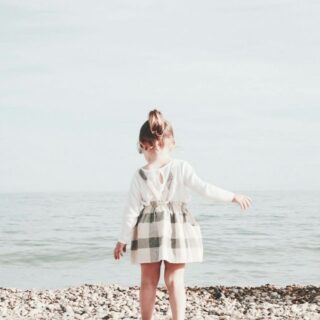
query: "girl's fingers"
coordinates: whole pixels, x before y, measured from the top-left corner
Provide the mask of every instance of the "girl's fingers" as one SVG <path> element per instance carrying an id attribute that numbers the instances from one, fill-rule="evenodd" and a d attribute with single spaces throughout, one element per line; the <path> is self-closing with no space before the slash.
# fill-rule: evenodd
<path id="1" fill-rule="evenodd" d="M 238 201 L 239 204 L 241 208 L 241 210 L 245 210 L 251 206 L 252 200 L 251 198 L 247 196 L 241 195 L 239 200 Z"/>
<path id="2" fill-rule="evenodd" d="M 123 257 L 123 251 L 126 251 L 126 246 L 122 247 L 122 249 L 120 249 L 117 245 L 116 248 L 114 250 L 114 258 L 116 259 L 120 259 L 121 257 L 122 255 Z"/>
<path id="3" fill-rule="evenodd" d="M 241 202 L 241 207 L 244 211 L 245 210 L 248 208 L 248 204 L 244 198 Z"/>
<path id="4" fill-rule="evenodd" d="M 116 259 L 120 259 L 120 255 L 123 255 L 121 251 L 118 250 L 120 249 L 115 249 L 114 252 L 114 258 Z"/>
<path id="5" fill-rule="evenodd" d="M 114 253 L 115 259 L 120 259 L 121 257 L 122 255 L 123 257 L 123 251 L 119 249 L 117 250 L 115 250 L 115 255 Z"/>

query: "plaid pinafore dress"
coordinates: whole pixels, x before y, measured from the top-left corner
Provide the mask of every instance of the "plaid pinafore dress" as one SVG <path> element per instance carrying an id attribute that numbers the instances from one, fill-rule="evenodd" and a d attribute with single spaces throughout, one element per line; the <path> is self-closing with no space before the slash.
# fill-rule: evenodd
<path id="1" fill-rule="evenodd" d="M 201 230 L 199 224 L 188 209 L 185 202 L 177 201 L 169 201 L 168 198 L 170 187 L 174 178 L 173 171 L 171 165 L 168 177 L 163 190 L 161 200 L 151 201 L 149 205 L 144 205 L 138 217 L 132 233 L 131 246 L 131 264 L 139 263 L 154 262 L 166 260 L 172 263 L 178 263 L 203 262 L 203 246 Z M 138 173 L 152 192 L 152 186 L 147 176 L 141 168 Z"/>

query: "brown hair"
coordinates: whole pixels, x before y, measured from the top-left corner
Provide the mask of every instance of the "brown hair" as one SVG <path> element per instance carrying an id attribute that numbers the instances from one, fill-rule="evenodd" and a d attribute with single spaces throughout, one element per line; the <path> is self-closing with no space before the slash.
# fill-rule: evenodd
<path id="1" fill-rule="evenodd" d="M 165 144 L 165 140 L 170 139 L 175 143 L 173 129 L 170 123 L 165 119 L 160 111 L 156 109 L 149 111 L 147 122 L 146 120 L 140 129 L 139 138 L 139 144 L 138 148 L 141 148 L 141 144 L 144 146 L 148 146 L 156 149 L 163 148 Z"/>

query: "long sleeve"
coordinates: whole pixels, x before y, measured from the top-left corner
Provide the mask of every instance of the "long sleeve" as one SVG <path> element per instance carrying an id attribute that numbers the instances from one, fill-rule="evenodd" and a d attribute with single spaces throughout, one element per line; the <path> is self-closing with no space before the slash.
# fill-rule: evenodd
<path id="1" fill-rule="evenodd" d="M 121 230 L 118 239 L 119 242 L 124 243 L 129 243 L 135 223 L 140 212 L 141 198 L 140 194 L 138 178 L 138 172 L 136 171 L 132 178 L 125 206 L 123 211 L 122 220 Z"/>
<path id="2" fill-rule="evenodd" d="M 225 190 L 207 182 L 202 180 L 196 173 L 192 166 L 191 166 L 189 162 L 185 161 L 182 170 L 184 184 L 188 187 L 193 191 L 204 197 L 214 200 L 224 202 L 230 202 L 233 200 L 235 193 Z"/>

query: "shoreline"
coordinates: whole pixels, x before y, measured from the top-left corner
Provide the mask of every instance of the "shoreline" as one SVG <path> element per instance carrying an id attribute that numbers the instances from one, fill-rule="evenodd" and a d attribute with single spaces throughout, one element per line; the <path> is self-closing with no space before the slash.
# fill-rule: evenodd
<path id="1" fill-rule="evenodd" d="M 254 287 L 226 286 L 219 285 L 215 286 L 185 286 L 187 302 L 185 319 L 210 319 L 215 320 L 260 319 L 320 320 L 320 286 L 295 284 L 284 286 L 278 286 L 268 284 Z M 139 286 L 125 286 L 114 284 L 82 284 L 82 285 L 56 289 L 39 289 L 33 288 L 28 290 L 6 287 L 0 287 L 0 318 L 13 320 L 24 319 L 126 319 L 140 319 L 139 312 Z M 171 319 L 171 314 L 166 286 L 158 286 L 154 315 L 156 319 Z"/>

